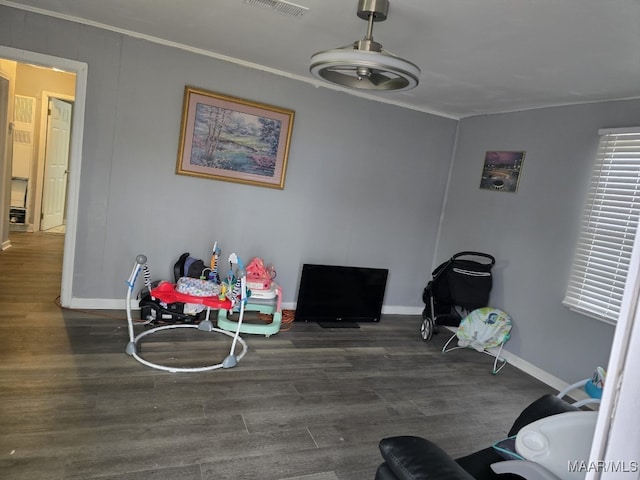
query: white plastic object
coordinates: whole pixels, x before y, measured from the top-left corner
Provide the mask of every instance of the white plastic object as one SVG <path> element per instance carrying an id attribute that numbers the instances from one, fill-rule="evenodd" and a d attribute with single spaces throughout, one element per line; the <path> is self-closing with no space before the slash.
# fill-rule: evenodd
<path id="1" fill-rule="evenodd" d="M 586 471 L 572 471 L 568 468 L 570 463 L 588 463 L 598 412 L 592 411 L 579 411 L 575 412 L 568 412 L 547 417 L 527 425 L 520 430 L 516 437 L 516 452 L 527 460 L 534 462 L 542 466 L 562 480 L 576 480 L 584 478 Z"/>
<path id="2" fill-rule="evenodd" d="M 560 478 L 552 473 L 548 470 L 537 463 L 524 460 L 510 460 L 506 461 L 502 461 L 492 464 L 491 467 L 494 472 L 498 474 L 515 474 L 527 480 L 561 480 Z"/>
<path id="3" fill-rule="evenodd" d="M 247 284 L 247 288 L 251 291 L 251 295 L 248 300 L 256 299 L 265 300 L 270 299 L 274 299 L 277 295 L 277 285 L 274 283 L 272 283 L 268 290 L 251 290 Z"/>

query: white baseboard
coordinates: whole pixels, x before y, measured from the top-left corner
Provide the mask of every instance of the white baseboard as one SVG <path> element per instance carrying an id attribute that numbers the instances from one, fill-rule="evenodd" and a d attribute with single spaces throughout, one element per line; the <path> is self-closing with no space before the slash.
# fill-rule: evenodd
<path id="1" fill-rule="evenodd" d="M 397 315 L 421 315 L 425 307 L 416 307 L 394 306 L 387 306 L 383 305 L 382 314 Z"/>
<path id="2" fill-rule="evenodd" d="M 120 299 L 106 299 L 84 298 L 77 298 L 73 297 L 71 301 L 70 308 L 90 309 L 97 309 L 95 310 L 106 309 L 110 310 L 117 309 L 126 309 L 126 301 L 124 298 Z M 383 306 L 382 310 L 382 314 L 393 315 L 422 315 L 423 307 L 389 306 Z M 296 308 L 296 302 L 282 302 L 282 309 L 289 310 Z M 132 299 L 132 308 L 137 308 L 137 301 Z"/>
<path id="3" fill-rule="evenodd" d="M 570 383 L 564 381 L 560 379 L 513 354 L 503 349 L 501 356 L 505 358 L 507 362 L 522 371 L 560 392 L 571 384 L 581 379 L 576 379 Z M 585 391 L 581 389 L 575 389 L 568 393 L 568 396 L 575 401 L 577 401 L 589 398 Z"/>
<path id="4" fill-rule="evenodd" d="M 67 307 L 74 309 L 97 310 L 115 310 L 126 309 L 126 299 L 95 299 L 77 298 L 73 297 L 69 306 Z M 138 304 L 137 300 L 132 300 L 132 308 L 138 308 Z"/>
<path id="5" fill-rule="evenodd" d="M 11 240 L 7 240 L 3 242 L 2 242 L 1 246 L 1 250 L 4 251 L 11 247 L 12 245 L 10 241 Z"/>
<path id="6" fill-rule="evenodd" d="M 508 351 L 503 349 L 501 353 L 501 357 L 505 358 L 509 364 L 530 375 L 557 390 L 560 391 L 569 385 L 569 384 L 556 377 Z M 491 349 L 491 353 L 497 353 L 497 349 Z"/>

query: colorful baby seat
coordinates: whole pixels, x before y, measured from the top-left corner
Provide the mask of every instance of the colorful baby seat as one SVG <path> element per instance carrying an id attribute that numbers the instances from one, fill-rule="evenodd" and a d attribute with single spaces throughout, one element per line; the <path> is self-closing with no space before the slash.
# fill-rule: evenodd
<path id="1" fill-rule="evenodd" d="M 461 348 L 472 348 L 479 352 L 487 354 L 495 358 L 492 373 L 496 374 L 506 365 L 506 360 L 500 356 L 504 344 L 510 337 L 510 333 L 512 326 L 512 321 L 510 316 L 503 311 L 496 308 L 488 307 L 483 307 L 474 310 L 465 317 L 461 322 L 457 330 L 443 347 L 442 351 L 447 352 Z M 454 338 L 458 338 L 458 345 L 453 347 L 449 347 Z M 499 346 L 499 352 L 495 353 L 489 349 L 494 349 Z"/>

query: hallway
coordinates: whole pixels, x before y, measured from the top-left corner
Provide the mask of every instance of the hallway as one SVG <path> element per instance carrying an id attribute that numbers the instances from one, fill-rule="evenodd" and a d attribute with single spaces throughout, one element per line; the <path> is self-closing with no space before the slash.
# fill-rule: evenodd
<path id="1" fill-rule="evenodd" d="M 10 232 L 10 240 L 12 246 L 0 255 L 0 304 L 2 308 L 0 316 L 10 313 L 14 315 L 25 315 L 34 310 L 58 310 L 54 303 L 60 292 L 61 286 L 62 261 L 65 236 L 61 234 L 45 232 L 26 233 L 22 232 Z"/>

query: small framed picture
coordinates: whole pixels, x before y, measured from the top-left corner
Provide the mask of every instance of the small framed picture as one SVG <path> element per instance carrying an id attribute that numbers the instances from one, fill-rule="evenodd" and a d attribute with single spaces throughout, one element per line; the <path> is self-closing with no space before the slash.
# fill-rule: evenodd
<path id="1" fill-rule="evenodd" d="M 525 155 L 525 151 L 486 151 L 480 186 L 481 189 L 508 192 L 516 192 L 518 185 Z"/>

